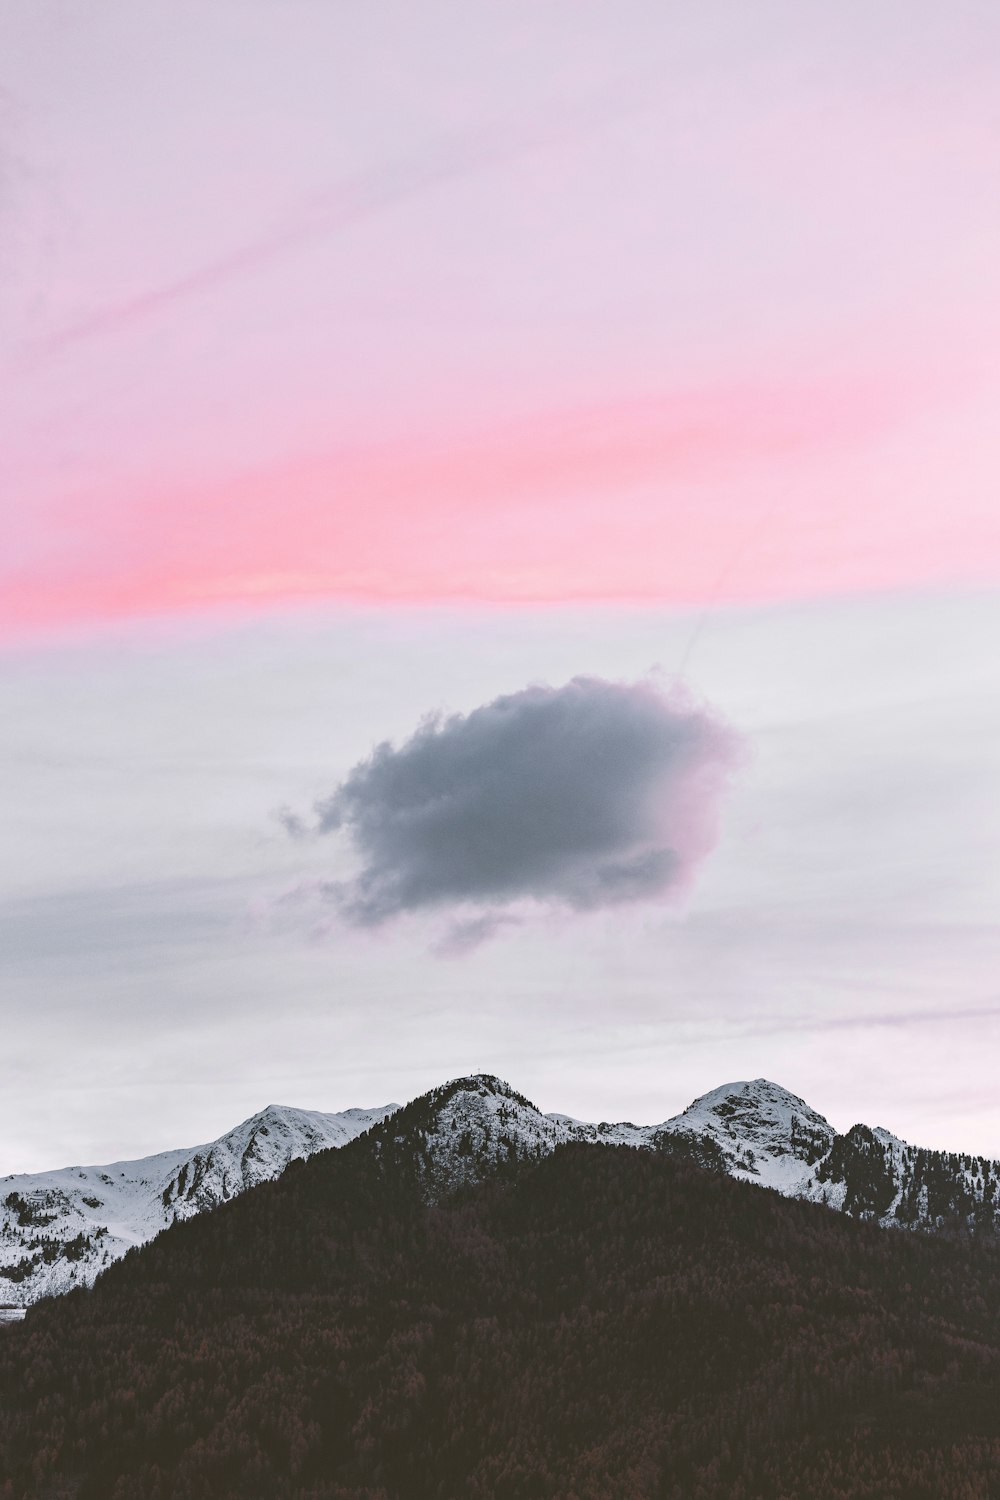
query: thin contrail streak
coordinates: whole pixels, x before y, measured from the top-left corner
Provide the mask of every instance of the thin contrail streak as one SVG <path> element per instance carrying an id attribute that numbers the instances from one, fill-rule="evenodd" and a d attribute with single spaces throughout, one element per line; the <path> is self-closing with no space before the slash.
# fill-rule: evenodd
<path id="1" fill-rule="evenodd" d="M 273 230 L 170 281 L 90 313 L 36 343 L 27 352 L 26 364 L 52 357 L 79 343 L 138 324 L 170 307 L 252 273 L 313 242 L 350 227 L 423 192 L 512 161 L 528 153 L 561 143 L 641 106 L 642 93 L 633 87 L 626 96 L 623 91 L 550 111 L 526 127 L 502 123 L 470 135 L 443 137 L 422 155 L 399 159 L 345 181 L 315 197 L 306 209 L 300 209 L 293 222 Z"/>

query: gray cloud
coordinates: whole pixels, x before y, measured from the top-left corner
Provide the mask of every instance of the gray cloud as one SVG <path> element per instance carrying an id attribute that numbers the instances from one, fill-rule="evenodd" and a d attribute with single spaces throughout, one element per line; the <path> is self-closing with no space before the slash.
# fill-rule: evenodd
<path id="1" fill-rule="evenodd" d="M 583 911 L 662 896 L 683 885 L 712 843 L 717 798 L 740 753 L 736 734 L 678 693 L 664 693 L 649 683 L 623 684 L 579 676 L 561 688 L 538 686 L 501 697 L 464 716 L 431 717 L 399 748 L 383 742 L 317 808 L 319 834 L 347 832 L 363 862 L 352 881 L 331 884 L 330 891 L 343 916 L 357 925 L 375 926 L 402 913 L 429 908 L 466 909 L 454 931 L 453 949 L 464 949 L 497 930 L 499 912 L 524 901 L 556 904 Z"/>

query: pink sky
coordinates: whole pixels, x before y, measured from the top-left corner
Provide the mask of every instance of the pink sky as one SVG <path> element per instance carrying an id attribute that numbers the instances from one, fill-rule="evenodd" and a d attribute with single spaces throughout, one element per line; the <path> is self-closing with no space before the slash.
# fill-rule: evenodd
<path id="1" fill-rule="evenodd" d="M 140 1153 L 219 1133 L 272 1098 L 329 1109 L 407 1097 L 451 1073 L 504 1070 L 547 1106 L 599 1118 L 661 1119 L 729 1077 L 774 1076 L 843 1124 L 876 1119 L 922 1142 L 1000 1154 L 995 1081 L 1000 890 L 1000 590 L 1000 8 L 991 0 L 537 0 L 332 3 L 327 0 L 5 0 L 0 83 L 0 777 L 6 795 L 0 863 L 0 1128 L 9 1168 Z M 429 712 L 467 712 L 530 683 L 637 682 L 658 666 L 734 727 L 751 750 L 727 793 L 718 843 L 681 908 L 518 926 L 446 965 L 422 922 L 312 942 L 296 906 L 285 932 L 250 920 L 294 891 L 352 875 L 343 841 L 288 839 L 276 810 L 306 812 L 382 741 L 404 742 Z"/>
<path id="2" fill-rule="evenodd" d="M 844 387 L 800 384 L 792 390 L 742 389 L 578 408 L 485 431 L 290 457 L 203 482 L 132 473 L 51 499 L 41 535 L 27 527 L 27 560 L 9 569 L 0 607 L 0 627 L 9 630 L 239 602 L 261 604 L 308 598 L 525 600 L 642 599 L 687 605 L 801 597 L 870 588 L 993 580 L 1000 551 L 1000 509 L 980 483 L 967 484 L 956 509 L 939 504 L 932 488 L 949 482 L 947 445 L 932 473 L 935 403 L 949 414 L 951 392 L 917 393 L 861 377 Z M 913 422 L 925 418 L 918 461 L 907 449 Z"/>
<path id="3" fill-rule="evenodd" d="M 798 6 L 764 4 L 749 30 L 735 6 L 671 17 L 634 3 L 613 28 L 598 8 L 524 8 L 476 18 L 446 10 L 451 42 L 443 52 L 394 5 L 348 20 L 299 3 L 278 12 L 222 4 L 199 16 L 200 47 L 185 47 L 175 10 L 149 0 L 139 25 L 118 5 L 109 31 L 62 12 L 21 8 L 11 85 L 12 191 L 5 318 L 5 550 L 0 562 L 0 632 L 242 603 L 264 608 L 301 597 L 502 600 L 637 599 L 700 604 L 995 580 L 1000 566 L 1000 438 L 985 414 L 996 408 L 1000 196 L 995 191 L 996 94 L 984 62 L 1000 24 L 979 10 L 980 47 L 960 6 L 951 25 L 930 4 L 872 17 L 858 4 L 805 26 Z M 391 16 L 401 51 L 388 52 L 380 39 Z M 295 24 L 309 19 L 309 58 Z"/>

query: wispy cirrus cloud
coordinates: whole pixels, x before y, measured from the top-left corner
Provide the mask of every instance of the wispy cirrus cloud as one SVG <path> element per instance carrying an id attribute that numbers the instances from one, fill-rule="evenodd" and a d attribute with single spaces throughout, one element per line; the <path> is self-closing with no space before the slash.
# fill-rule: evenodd
<path id="1" fill-rule="evenodd" d="M 20 369 L 91 339 L 123 331 L 270 266 L 314 242 L 349 229 L 418 195 L 517 160 L 525 154 L 561 144 L 640 107 L 647 92 L 646 80 L 632 78 L 627 86 L 608 88 L 591 97 L 556 103 L 530 117 L 500 121 L 428 141 L 422 149 L 383 163 L 327 186 L 287 213 L 282 221 L 224 252 L 165 281 L 90 312 L 56 330 L 27 351 Z"/>

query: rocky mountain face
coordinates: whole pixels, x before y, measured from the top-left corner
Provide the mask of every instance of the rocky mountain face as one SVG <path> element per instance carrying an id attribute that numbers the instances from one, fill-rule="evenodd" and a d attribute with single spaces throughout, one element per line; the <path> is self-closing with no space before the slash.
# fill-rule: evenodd
<path id="1" fill-rule="evenodd" d="M 1000 1163 L 977 1157 L 917 1149 L 879 1128 L 856 1125 L 843 1136 L 801 1099 L 764 1078 L 725 1085 L 697 1099 L 682 1113 L 658 1125 L 583 1122 L 561 1114 L 544 1114 L 506 1083 L 490 1075 L 473 1075 L 432 1090 L 401 1109 L 349 1110 L 337 1116 L 271 1106 L 208 1146 L 102 1167 L 77 1168 L 0 1180 L 0 1304 L 25 1305 L 45 1295 L 92 1282 L 102 1268 L 174 1221 L 202 1212 L 280 1174 L 289 1163 L 370 1132 L 370 1148 L 385 1165 L 417 1175 L 423 1196 L 432 1203 L 576 1140 L 681 1155 L 703 1166 L 867 1220 L 910 1229 L 995 1232 L 1000 1228 Z"/>

